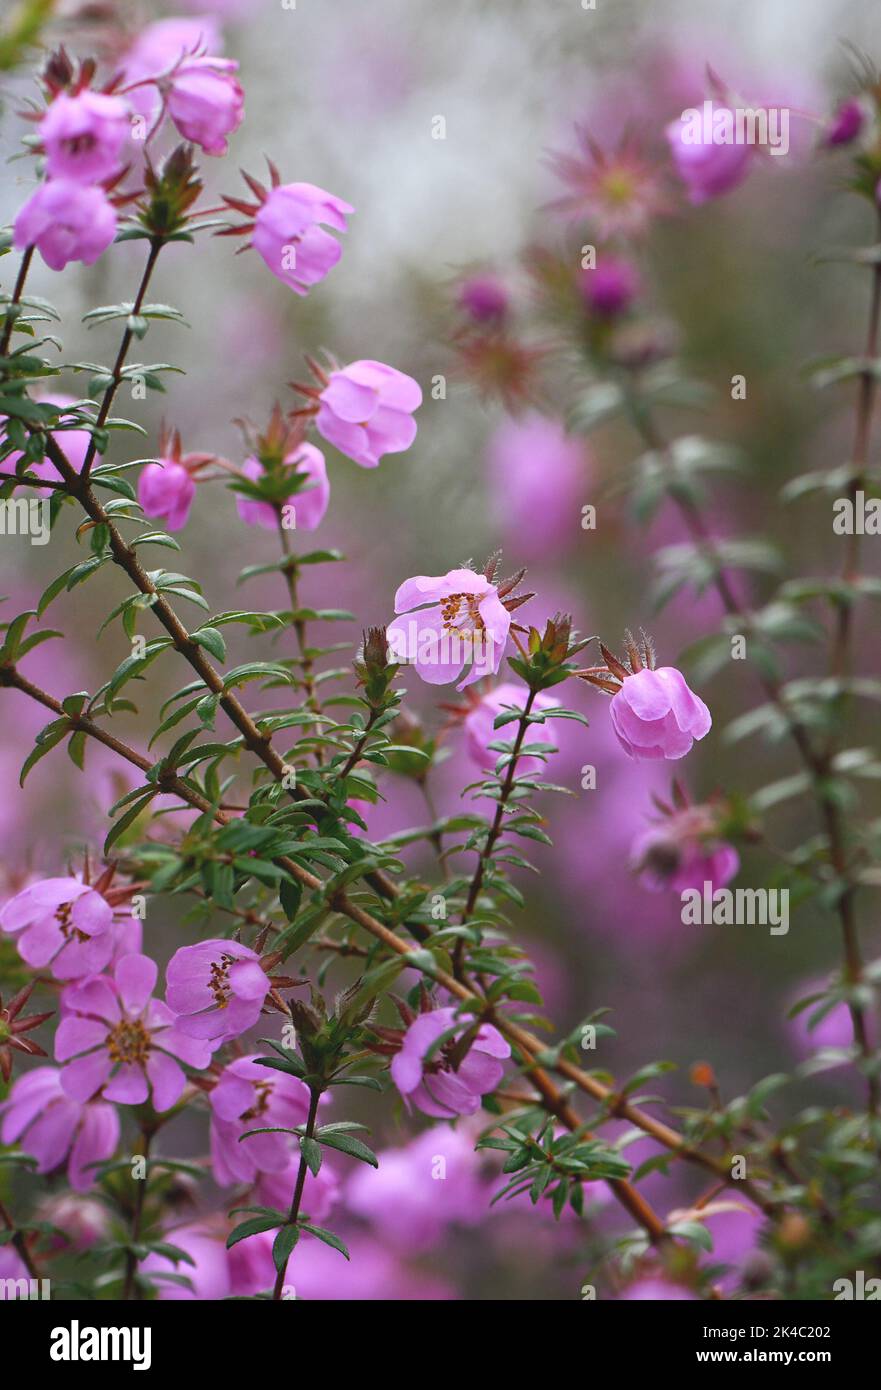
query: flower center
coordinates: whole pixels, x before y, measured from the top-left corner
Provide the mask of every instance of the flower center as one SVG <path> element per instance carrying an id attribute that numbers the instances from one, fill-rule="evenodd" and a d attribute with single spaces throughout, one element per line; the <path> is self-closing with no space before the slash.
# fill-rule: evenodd
<path id="1" fill-rule="evenodd" d="M 273 1083 L 266 1081 L 259 1081 L 253 1084 L 256 1094 L 255 1101 L 251 1108 L 241 1114 L 240 1119 L 250 1121 L 263 1115 L 267 1110 L 273 1091 Z"/>
<path id="2" fill-rule="evenodd" d="M 74 156 L 90 152 L 95 146 L 97 142 L 95 136 L 90 132 L 85 132 L 78 135 L 67 138 L 62 142 L 70 153 Z"/>
<path id="3" fill-rule="evenodd" d="M 152 1044 L 150 1035 L 140 1020 L 123 1020 L 112 1029 L 106 1041 L 111 1060 L 116 1063 L 126 1063 L 145 1064 Z"/>
<path id="4" fill-rule="evenodd" d="M 229 971 L 235 959 L 232 955 L 224 953 L 217 962 L 212 962 L 210 969 L 209 987 L 214 997 L 216 1007 L 220 1009 L 226 1008 L 232 993 L 229 983 Z"/>
<path id="5" fill-rule="evenodd" d="M 86 942 L 90 939 L 88 935 L 72 925 L 71 921 L 72 903 L 67 902 L 60 905 L 56 910 L 55 916 L 62 934 L 66 941 Z"/>
<path id="6" fill-rule="evenodd" d="M 445 632 L 465 634 L 484 633 L 485 624 L 479 610 L 480 596 L 472 594 L 454 594 L 440 601 L 440 608 Z"/>

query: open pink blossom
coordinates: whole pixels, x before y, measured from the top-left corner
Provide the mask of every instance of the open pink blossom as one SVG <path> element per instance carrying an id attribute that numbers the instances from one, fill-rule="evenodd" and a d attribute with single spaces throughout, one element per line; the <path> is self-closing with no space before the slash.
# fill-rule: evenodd
<path id="1" fill-rule="evenodd" d="M 95 1170 L 88 1166 L 109 1159 L 118 1144 L 120 1130 L 118 1114 L 114 1106 L 105 1100 L 82 1101 L 69 1097 L 62 1087 L 61 1073 L 53 1066 L 36 1067 L 17 1079 L 8 1098 L 0 1107 L 0 1137 L 4 1144 L 18 1143 L 24 1151 L 37 1159 L 37 1172 L 46 1173 L 56 1170 L 66 1159 L 68 1180 L 75 1191 L 84 1192 L 96 1181 Z"/>
<path id="2" fill-rule="evenodd" d="M 416 576 L 404 582 L 395 594 L 395 611 L 399 616 L 388 626 L 387 633 L 390 653 L 395 661 L 413 663 L 418 674 L 429 684 L 446 684 L 455 680 L 470 663 L 470 669 L 457 687 L 460 691 L 483 677 L 497 672 L 503 656 L 511 623 L 510 614 L 498 596 L 497 588 L 483 575 L 465 568 L 452 570 L 443 576 Z"/>
<path id="3" fill-rule="evenodd" d="M 17 935 L 17 946 L 22 959 L 35 969 L 50 968 L 57 979 L 70 979 L 98 972 L 110 962 L 114 953 L 113 910 L 103 896 L 78 879 L 71 877 L 57 877 L 38 881 L 25 888 L 7 903 L 0 912 L 0 930 Z"/>
<path id="4" fill-rule="evenodd" d="M 705 883 L 710 883 L 713 891 L 726 886 L 737 874 L 740 866 L 740 857 L 734 846 L 719 840 L 706 842 L 698 838 L 676 837 L 666 822 L 650 828 L 638 837 L 632 848 L 631 857 L 644 885 L 654 891 L 669 890 L 679 894 L 693 889 L 702 891 Z"/>
<path id="5" fill-rule="evenodd" d="M 259 1065 L 255 1055 L 237 1058 L 226 1067 L 210 1093 L 212 1166 L 215 1179 L 222 1187 L 239 1182 L 252 1182 L 261 1174 L 287 1172 L 293 1155 L 293 1136 L 280 1133 L 256 1134 L 246 1139 L 240 1137 L 250 1130 L 276 1126 L 290 1128 L 306 1122 L 309 1106 L 309 1090 L 301 1080 L 288 1074 Z"/>
<path id="6" fill-rule="evenodd" d="M 324 457 L 320 450 L 308 443 L 301 443 L 295 451 L 284 459 L 286 467 L 296 467 L 298 473 L 309 479 L 311 484 L 302 491 L 291 494 L 288 504 L 293 507 L 297 530 L 313 531 L 320 525 L 329 505 L 330 489 Z M 244 522 L 274 531 L 278 530 L 278 511 L 272 504 L 238 494 L 236 500 L 238 513 Z M 249 457 L 245 462 L 242 470 L 246 477 L 255 482 L 264 477 L 264 470 L 257 458 Z"/>
<path id="7" fill-rule="evenodd" d="M 412 414 L 422 403 L 422 390 L 413 378 L 381 362 L 368 360 L 359 360 L 329 374 L 328 384 L 321 393 L 315 426 L 326 440 L 363 467 L 374 468 L 385 454 L 405 451 L 410 447 L 418 431 Z"/>
<path id="8" fill-rule="evenodd" d="M 529 693 L 527 687 L 511 682 L 504 682 L 480 697 L 465 717 L 464 724 L 467 751 L 475 763 L 483 769 L 494 767 L 501 754 L 488 748 L 490 744 L 511 739 L 518 725 L 514 721 L 498 729 L 494 728 L 495 719 L 505 711 L 524 709 Z M 529 744 L 551 742 L 546 725 L 529 724 L 521 747 L 528 748 Z M 533 699 L 532 709 L 538 713 L 559 705 L 559 701 L 542 692 Z M 542 764 L 539 758 L 526 755 L 518 760 L 518 771 L 540 770 Z"/>
<path id="9" fill-rule="evenodd" d="M 177 1028 L 175 1018 L 168 1006 L 152 997 L 158 971 L 155 961 L 141 954 L 123 956 L 116 964 L 112 977 L 95 975 L 68 987 L 62 997 L 63 1016 L 55 1037 L 55 1059 L 64 1063 L 61 1086 L 72 1100 L 86 1101 L 103 1088 L 103 1098 L 125 1104 L 140 1105 L 150 1098 L 157 1112 L 169 1110 L 182 1095 L 187 1078 L 177 1059 L 201 1070 L 210 1063 L 211 1044 L 188 1037 Z"/>
<path id="10" fill-rule="evenodd" d="M 186 525 L 196 490 L 196 484 L 190 472 L 184 464 L 173 459 L 165 459 L 146 465 L 141 472 L 138 484 L 138 502 L 147 516 L 164 519 L 169 532 L 180 530 Z"/>
<path id="11" fill-rule="evenodd" d="M 474 1226 L 485 1217 L 492 1189 L 480 1174 L 482 1158 L 474 1149 L 474 1141 L 463 1130 L 436 1124 L 402 1147 L 380 1150 L 378 1170 L 360 1164 L 346 1185 L 346 1206 L 359 1216 L 371 1222 L 380 1238 L 402 1252 L 420 1252 L 436 1246 L 453 1224 Z"/>
<path id="12" fill-rule="evenodd" d="M 251 243 L 274 275 L 301 296 L 323 279 L 342 257 L 341 244 L 324 228 L 328 226 L 339 232 L 346 232 L 346 219 L 355 209 L 347 202 L 310 183 L 292 183 L 272 188 L 256 213 Z"/>
<path id="13" fill-rule="evenodd" d="M 420 1014 L 405 1032 L 401 1049 L 390 1062 L 392 1079 L 404 1098 L 426 1114 L 444 1119 L 473 1114 L 480 1108 L 481 1097 L 497 1087 L 504 1073 L 502 1060 L 510 1056 L 510 1046 L 494 1026 L 485 1023 L 480 1026 L 464 1058 L 458 1060 L 454 1054 L 455 1045 L 474 1023 L 470 1018 L 458 1016 L 451 1006 Z M 450 1039 L 442 1044 L 427 1057 L 432 1045 L 451 1029 L 455 1030 Z"/>
<path id="14" fill-rule="evenodd" d="M 709 710 L 703 701 L 690 690 L 683 675 L 674 667 L 661 667 L 655 670 L 644 669 L 626 677 L 619 691 L 612 697 L 610 709 L 613 727 L 621 745 L 630 757 L 638 759 L 679 759 L 689 752 L 695 740 L 703 738 L 709 730 L 712 722 Z"/>
<path id="15" fill-rule="evenodd" d="M 665 131 L 678 175 L 686 186 L 689 201 L 694 205 L 699 205 L 725 194 L 743 182 L 749 172 L 755 147 L 745 143 L 718 143 L 711 139 L 693 139 L 697 134 L 686 119 L 678 118 L 668 124 Z M 717 104 L 713 108 L 713 119 L 728 109 Z M 733 127 L 734 113 L 727 111 Z"/>
<path id="16" fill-rule="evenodd" d="M 122 164 L 122 151 L 131 131 L 131 118 L 127 103 L 120 97 L 85 89 L 72 96 L 62 91 L 52 102 L 38 127 L 46 155 L 46 168 L 50 179 L 67 179 L 87 184 L 98 183 L 119 172 Z"/>
<path id="17" fill-rule="evenodd" d="M 211 56 L 190 56 L 178 65 L 169 78 L 167 102 L 168 113 L 181 135 L 199 146 L 209 155 L 224 155 L 228 149 L 227 137 L 238 129 L 244 114 L 244 93 L 234 74 L 238 68 L 238 62 Z"/>
<path id="18" fill-rule="evenodd" d="M 239 942 L 223 939 L 210 939 L 177 950 L 167 966 L 167 1003 L 177 1016 L 177 1026 L 187 1037 L 212 1039 L 214 1045 L 242 1034 L 256 1023 L 271 985 L 256 952 Z"/>
<path id="19" fill-rule="evenodd" d="M 91 266 L 115 239 L 117 220 L 115 210 L 100 187 L 59 178 L 42 184 L 21 208 L 15 220 L 13 238 L 15 248 L 22 250 L 35 245 L 49 269 L 60 271 L 70 262 L 78 261 Z"/>

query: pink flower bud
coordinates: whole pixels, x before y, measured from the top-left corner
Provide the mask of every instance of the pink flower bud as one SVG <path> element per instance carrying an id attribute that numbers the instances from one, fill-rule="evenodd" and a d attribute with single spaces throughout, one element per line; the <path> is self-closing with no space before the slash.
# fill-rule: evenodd
<path id="1" fill-rule="evenodd" d="M 140 475 L 138 487 L 138 501 L 145 514 L 153 518 L 163 518 L 169 531 L 178 531 L 186 525 L 196 489 L 195 483 L 188 469 L 181 463 L 172 459 L 165 459 L 145 466 Z"/>
<path id="2" fill-rule="evenodd" d="M 621 689 L 612 697 L 610 709 L 614 731 L 628 756 L 637 759 L 677 759 L 689 752 L 695 739 L 703 738 L 711 727 L 711 716 L 705 703 L 690 690 L 682 674 L 673 667 L 662 667 L 655 670 L 644 669 L 623 679 Z"/>
<path id="3" fill-rule="evenodd" d="M 38 126 L 46 154 L 47 172 L 51 179 L 67 179 L 84 183 L 97 183 L 120 171 L 122 150 L 131 131 L 129 108 L 122 98 L 84 89 L 73 97 L 63 92 L 55 98 Z"/>
<path id="4" fill-rule="evenodd" d="M 581 280 L 581 290 L 588 309 L 598 317 L 613 318 L 625 312 L 630 306 L 639 290 L 639 276 L 634 266 L 625 260 L 615 257 L 602 255 L 594 269 L 583 272 Z"/>
<path id="5" fill-rule="evenodd" d="M 491 274 L 480 274 L 469 277 L 460 284 L 457 297 L 460 307 L 477 323 L 498 323 L 507 316 L 509 305 L 509 297 L 505 286 L 499 278 Z"/>
<path id="6" fill-rule="evenodd" d="M 235 61 L 212 57 L 194 57 L 186 58 L 171 75 L 167 102 L 168 112 L 181 135 L 201 147 L 206 154 L 223 155 L 227 150 L 227 136 L 239 128 L 244 114 L 244 93 L 233 74 L 239 66 Z"/>
<path id="7" fill-rule="evenodd" d="M 361 466 L 375 468 L 383 454 L 408 450 L 418 430 L 411 414 L 422 404 L 422 392 L 417 382 L 407 375 L 378 361 L 360 360 L 330 374 L 328 384 L 321 393 L 316 426 L 324 438 Z"/>
<path id="8" fill-rule="evenodd" d="M 855 99 L 850 99 L 840 105 L 827 125 L 823 143 L 830 148 L 849 144 L 856 140 L 864 125 L 865 115 L 860 103 Z"/>
<path id="9" fill-rule="evenodd" d="M 347 229 L 346 219 L 354 210 L 351 205 L 310 183 L 293 183 L 272 188 L 255 215 L 252 244 L 274 275 L 302 296 L 323 279 L 342 257 L 340 243 L 324 229 L 325 224 L 342 233 Z"/>
<path id="10" fill-rule="evenodd" d="M 19 251 L 35 245 L 48 267 L 59 272 L 71 261 L 79 261 L 91 266 L 115 239 L 117 221 L 115 210 L 100 187 L 84 185 L 69 179 L 54 179 L 40 186 L 20 210 L 14 224 L 14 244 Z"/>
<path id="11" fill-rule="evenodd" d="M 296 466 L 298 473 L 309 479 L 312 485 L 305 490 L 290 494 L 289 504 L 293 506 L 297 530 L 313 531 L 319 526 L 327 510 L 330 498 L 330 488 L 323 454 L 313 445 L 303 442 L 294 453 L 284 459 L 286 466 Z M 274 531 L 278 530 L 278 512 L 271 503 L 240 495 L 235 498 L 239 517 L 247 524 Z M 243 465 L 243 474 L 255 483 L 265 476 L 264 469 L 256 458 L 250 456 Z"/>
<path id="12" fill-rule="evenodd" d="M 710 138 L 693 139 L 695 133 L 686 121 L 679 118 L 668 125 L 665 132 L 677 171 L 686 186 L 689 200 L 695 206 L 722 195 L 739 185 L 747 175 L 753 147 L 744 143 L 717 143 Z M 726 109 L 715 106 L 713 112 Z"/>

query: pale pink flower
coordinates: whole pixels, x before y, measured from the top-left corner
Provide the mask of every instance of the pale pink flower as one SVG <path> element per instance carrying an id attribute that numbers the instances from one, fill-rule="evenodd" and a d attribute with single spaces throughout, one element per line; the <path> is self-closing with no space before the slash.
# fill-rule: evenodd
<path id="1" fill-rule="evenodd" d="M 308 479 L 310 484 L 303 490 L 291 493 L 286 502 L 293 508 L 297 530 L 313 531 L 319 526 L 327 510 L 330 499 L 330 489 L 324 456 L 319 449 L 308 443 L 301 443 L 295 451 L 284 458 L 285 468 L 296 468 L 298 474 Z M 277 532 L 279 521 L 278 509 L 272 504 L 237 493 L 236 504 L 239 515 L 246 524 L 259 526 Z M 266 475 L 257 457 L 248 457 L 243 466 L 243 473 L 251 481 L 258 482 Z"/>
<path id="2" fill-rule="evenodd" d="M 405 451 L 410 447 L 418 431 L 412 414 L 422 403 L 422 390 L 413 378 L 383 363 L 372 360 L 359 360 L 329 374 L 328 383 L 320 394 L 315 426 L 325 439 L 361 466 L 374 468 L 385 454 Z"/>
<path id="3" fill-rule="evenodd" d="M 238 62 L 215 57 L 194 56 L 185 59 L 172 73 L 168 83 L 167 106 L 169 115 L 182 136 L 199 145 L 208 155 L 224 155 L 228 149 L 227 137 L 238 129 L 244 114 L 244 96 L 241 86 L 233 75 L 238 68 Z"/>
<path id="4" fill-rule="evenodd" d="M 474 1021 L 456 1014 L 455 1008 L 437 1009 L 418 1015 L 406 1030 L 400 1051 L 393 1057 L 390 1068 L 393 1081 L 408 1104 L 413 1103 L 424 1113 L 444 1119 L 473 1114 L 479 1109 L 482 1096 L 496 1089 L 504 1073 L 502 1061 L 510 1056 L 510 1046 L 494 1026 L 485 1023 L 480 1026 L 463 1059 L 457 1060 L 453 1050 Z M 450 1038 L 432 1051 L 439 1038 L 452 1030 Z"/>
<path id="5" fill-rule="evenodd" d="M 324 229 L 326 225 L 341 233 L 347 230 L 346 217 L 355 210 L 347 202 L 310 183 L 293 183 L 273 187 L 262 202 L 254 218 L 252 244 L 274 275 L 301 296 L 323 279 L 341 258 L 342 250 L 339 242 Z"/>
<path id="6" fill-rule="evenodd" d="M 416 576 L 404 582 L 395 594 L 395 612 L 400 615 L 388 626 L 387 633 L 390 653 L 395 661 L 412 663 L 422 679 L 431 684 L 444 684 L 455 681 L 470 662 L 470 669 L 457 687 L 460 691 L 483 677 L 498 672 L 506 645 L 511 621 L 510 614 L 498 596 L 497 589 L 485 576 L 465 568 L 452 570 L 443 576 Z"/>
<path id="7" fill-rule="evenodd" d="M 138 501 L 145 514 L 151 518 L 163 518 L 169 531 L 178 531 L 186 525 L 196 490 L 196 485 L 191 473 L 183 463 L 173 459 L 167 458 L 146 465 L 141 472 L 138 484 Z"/>
<path id="8" fill-rule="evenodd" d="M 272 1127 L 292 1128 L 306 1121 L 309 1108 L 309 1090 L 301 1080 L 286 1073 L 260 1065 L 255 1054 L 238 1058 L 226 1066 L 210 1094 L 212 1170 L 218 1185 L 228 1186 L 238 1182 L 253 1182 L 259 1175 L 287 1173 L 293 1156 L 292 1135 L 280 1133 L 255 1134 L 243 1139 L 246 1131 Z"/>
<path id="9" fill-rule="evenodd" d="M 0 1135 L 4 1144 L 18 1143 L 24 1151 L 38 1159 L 37 1172 L 50 1173 L 68 1159 L 67 1175 L 73 1190 L 84 1192 L 96 1181 L 95 1169 L 89 1166 L 109 1159 L 117 1146 L 120 1130 L 118 1114 L 114 1106 L 106 1101 L 69 1097 L 63 1088 L 62 1075 L 55 1067 L 46 1066 L 35 1068 L 21 1076 L 13 1086 L 8 1099 L 0 1107 L 1 1122 Z"/>
<path id="10" fill-rule="evenodd" d="M 91 266 L 115 239 L 117 220 L 115 210 L 100 187 L 81 184 L 69 179 L 58 178 L 42 184 L 21 208 L 15 220 L 13 236 L 14 244 L 19 251 L 35 245 L 49 269 L 60 271 L 70 262 L 78 261 Z"/>
<path id="11" fill-rule="evenodd" d="M 686 186 L 689 200 L 694 205 L 699 205 L 725 194 L 743 182 L 750 169 L 755 147 L 745 143 L 718 143 L 711 139 L 692 140 L 693 132 L 687 121 L 678 118 L 668 124 L 665 131 L 677 172 Z M 729 109 L 715 104 L 712 114 Z M 735 113 L 729 112 L 733 124 Z"/>
<path id="12" fill-rule="evenodd" d="M 46 154 L 47 174 L 52 179 L 66 179 L 87 184 L 99 183 L 120 171 L 122 163 L 122 152 L 131 131 L 131 119 L 128 105 L 122 98 L 84 89 L 72 97 L 64 91 L 55 97 L 39 124 L 38 128 Z"/>
<path id="13" fill-rule="evenodd" d="M 176 1024 L 180 1031 L 190 1037 L 211 1039 L 214 1045 L 240 1035 L 255 1024 L 260 1015 L 270 984 L 257 953 L 240 942 L 224 939 L 210 939 L 177 950 L 167 966 L 167 1003 L 177 1016 Z"/>
<path id="14" fill-rule="evenodd" d="M 101 894 L 74 877 L 57 877 L 37 881 L 24 889 L 0 909 L 0 930 L 17 936 L 17 946 L 22 959 L 34 969 L 50 968 L 57 979 L 71 979 L 101 971 L 112 959 L 116 943 L 112 931 L 113 909 Z"/>
<path id="15" fill-rule="evenodd" d="M 613 727 L 621 745 L 630 757 L 640 759 L 678 759 L 689 752 L 695 740 L 703 738 L 709 731 L 712 722 L 709 710 L 703 701 L 690 690 L 683 675 L 674 667 L 661 667 L 655 670 L 645 669 L 626 676 L 619 691 L 612 697 L 610 709 Z"/>
<path id="16" fill-rule="evenodd" d="M 466 748 L 473 761 L 482 769 L 494 767 L 501 754 L 490 749 L 489 744 L 511 740 L 518 726 L 516 720 L 494 729 L 495 718 L 504 712 L 524 709 L 529 694 L 528 687 L 511 682 L 503 682 L 479 698 L 466 715 L 464 721 Z M 527 751 L 530 743 L 551 743 L 548 725 L 530 723 L 521 747 Z M 560 701 L 544 693 L 539 693 L 533 700 L 532 709 L 537 713 L 556 707 Z M 527 754 L 518 759 L 518 772 L 540 771 L 543 765 L 541 759 Z"/>

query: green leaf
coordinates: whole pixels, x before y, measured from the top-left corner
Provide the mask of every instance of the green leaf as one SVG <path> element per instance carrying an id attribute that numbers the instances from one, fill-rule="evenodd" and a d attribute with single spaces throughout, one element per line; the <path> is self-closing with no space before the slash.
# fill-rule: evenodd
<path id="1" fill-rule="evenodd" d="M 336 1132 L 325 1134 L 319 1132 L 318 1142 L 367 1163 L 378 1169 L 379 1164 L 377 1157 L 369 1148 L 358 1139 L 349 1134 Z"/>
<path id="2" fill-rule="evenodd" d="M 301 1229 L 308 1232 L 322 1241 L 326 1244 L 337 1250 L 349 1261 L 350 1256 L 346 1246 L 337 1236 L 324 1228 L 305 1223 L 301 1223 Z"/>
<path id="3" fill-rule="evenodd" d="M 253 1235 L 276 1229 L 278 1225 L 277 1218 L 270 1216 L 258 1216 L 239 1224 L 228 1236 L 226 1242 L 226 1247 L 230 1248 L 242 1240 L 246 1239 Z"/>
<path id="4" fill-rule="evenodd" d="M 322 1158 L 321 1145 L 313 1138 L 303 1136 L 300 1140 L 300 1149 L 303 1157 L 314 1176 L 318 1175 L 321 1166 Z"/>
<path id="5" fill-rule="evenodd" d="M 300 1231 L 296 1225 L 285 1225 L 279 1231 L 274 1241 L 272 1253 L 275 1266 L 278 1273 L 282 1274 L 286 1268 L 290 1256 L 299 1239 Z"/>

